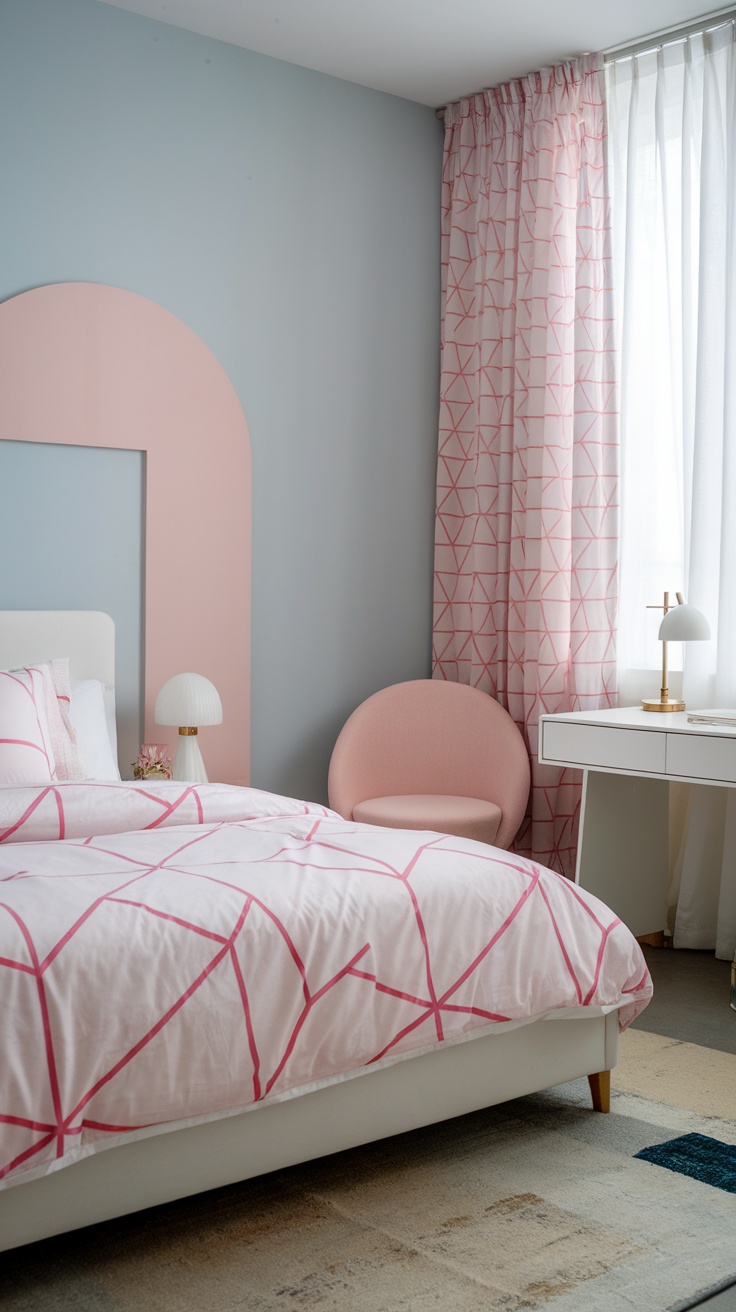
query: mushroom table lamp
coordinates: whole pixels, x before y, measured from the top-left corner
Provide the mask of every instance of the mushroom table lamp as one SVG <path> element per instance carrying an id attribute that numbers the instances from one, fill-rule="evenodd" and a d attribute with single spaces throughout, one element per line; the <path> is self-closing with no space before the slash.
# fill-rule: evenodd
<path id="1" fill-rule="evenodd" d="M 159 692 L 155 706 L 154 717 L 157 724 L 179 727 L 179 743 L 173 766 L 173 779 L 190 782 L 209 782 L 198 742 L 198 727 L 223 723 L 222 705 L 218 692 L 210 680 L 196 673 L 183 673 L 170 678 Z"/>
<path id="2" fill-rule="evenodd" d="M 676 712 L 685 710 L 685 700 L 669 698 L 667 663 L 667 641 L 702 641 L 710 639 L 710 627 L 707 619 L 697 608 L 685 603 L 680 592 L 676 593 L 677 605 L 671 607 L 667 591 L 664 595 L 664 615 L 659 628 L 658 636 L 663 645 L 662 660 L 662 681 L 659 699 L 644 699 L 642 704 L 644 711 L 663 712 Z"/>

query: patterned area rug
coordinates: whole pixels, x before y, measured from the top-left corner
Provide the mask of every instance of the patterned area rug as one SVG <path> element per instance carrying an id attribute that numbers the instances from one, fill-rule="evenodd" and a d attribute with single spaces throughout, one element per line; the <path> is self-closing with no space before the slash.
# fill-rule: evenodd
<path id="1" fill-rule="evenodd" d="M 736 1147 L 697 1133 L 691 1133 L 642 1150 L 636 1156 L 677 1173 L 683 1174 L 732 1193 L 736 1193 Z"/>
<path id="2" fill-rule="evenodd" d="M 693 1133 L 736 1146 L 736 1057 L 638 1031 L 625 1034 L 609 1117 L 591 1112 L 586 1080 L 381 1143 L 3 1255 L 0 1259 L 0 1304 L 5 1312 L 275 1312 L 287 1309 L 341 1312 L 510 1312 L 542 1307 L 551 1312 L 663 1312 L 736 1273 L 736 1195 L 634 1156 L 650 1146 Z"/>

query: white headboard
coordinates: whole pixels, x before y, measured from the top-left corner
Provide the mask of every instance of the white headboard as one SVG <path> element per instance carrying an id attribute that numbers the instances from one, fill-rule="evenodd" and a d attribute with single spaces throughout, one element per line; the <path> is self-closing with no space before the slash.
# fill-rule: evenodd
<path id="1" fill-rule="evenodd" d="M 112 689 L 115 685 L 115 632 L 113 619 L 105 613 L 92 611 L 0 611 L 0 668 L 12 668 L 64 656 L 69 658 L 71 680 L 92 678 L 100 680 Z"/>

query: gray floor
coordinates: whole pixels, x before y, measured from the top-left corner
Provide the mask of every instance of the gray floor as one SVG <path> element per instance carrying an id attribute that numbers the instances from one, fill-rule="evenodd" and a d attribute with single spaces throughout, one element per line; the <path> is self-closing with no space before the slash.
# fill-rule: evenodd
<path id="1" fill-rule="evenodd" d="M 644 948 L 645 955 L 654 983 L 654 998 L 634 1024 L 637 1028 L 707 1047 L 736 1054 L 736 1012 L 729 1005 L 731 963 L 715 959 L 713 952 Z"/>
<path id="2" fill-rule="evenodd" d="M 709 1312 L 733 1312 L 736 1307 L 736 1287 L 732 1286 L 730 1288 L 707 1299 L 701 1306 L 705 1306 Z"/>
<path id="3" fill-rule="evenodd" d="M 635 1023 L 634 1027 L 699 1045 L 736 1054 L 736 1012 L 729 1005 L 731 963 L 715 959 L 712 952 L 644 948 L 645 955 L 654 983 L 655 991 L 652 1001 Z M 736 1312 L 736 1285 L 698 1303 L 709 1312 Z"/>
<path id="4" fill-rule="evenodd" d="M 736 1286 L 732 1285 L 721 1292 L 707 1297 L 698 1304 L 688 1304 L 688 1307 L 705 1307 L 707 1312 L 733 1312 L 736 1307 Z"/>

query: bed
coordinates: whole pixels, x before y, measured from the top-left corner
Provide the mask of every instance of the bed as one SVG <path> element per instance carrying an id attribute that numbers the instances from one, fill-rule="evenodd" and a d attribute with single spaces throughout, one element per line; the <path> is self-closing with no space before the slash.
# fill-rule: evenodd
<path id="1" fill-rule="evenodd" d="M 324 807 L 235 786 L 69 779 L 0 788 L 0 1250 L 386 1137 L 588 1075 L 596 1107 L 605 1111 L 607 1076 L 617 1059 L 618 1034 L 647 1003 L 652 988 L 639 945 L 607 908 L 560 876 L 479 842 L 351 824 Z M 87 613 L 0 613 L 0 670 L 29 665 L 64 652 L 73 675 L 114 683 L 114 634 L 108 617 Z"/>

